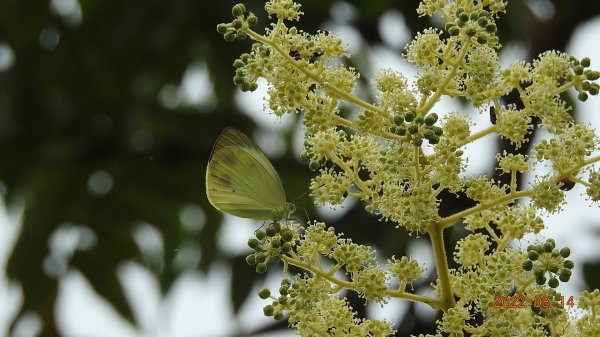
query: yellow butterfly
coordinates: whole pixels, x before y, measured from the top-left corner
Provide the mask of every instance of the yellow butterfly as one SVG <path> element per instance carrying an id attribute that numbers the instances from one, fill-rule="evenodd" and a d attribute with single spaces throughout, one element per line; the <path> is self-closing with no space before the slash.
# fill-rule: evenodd
<path id="1" fill-rule="evenodd" d="M 245 134 L 234 128 L 226 128 L 219 137 L 216 142 L 209 160 L 206 173 L 206 192 L 209 202 L 218 210 L 240 217 L 261 220 L 270 220 L 279 221 L 285 219 L 296 210 L 292 203 L 287 203 L 283 185 L 276 171 L 266 156 Z"/>

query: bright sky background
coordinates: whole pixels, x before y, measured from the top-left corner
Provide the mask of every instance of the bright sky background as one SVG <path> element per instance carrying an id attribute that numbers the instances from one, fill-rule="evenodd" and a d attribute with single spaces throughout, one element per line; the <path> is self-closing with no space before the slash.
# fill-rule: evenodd
<path id="1" fill-rule="evenodd" d="M 124 265 L 117 271 L 136 315 L 137 327 L 132 326 L 116 314 L 108 302 L 94 293 L 88 281 L 78 271 L 70 271 L 61 279 L 59 297 L 55 307 L 61 331 L 68 337 L 219 337 L 238 332 L 250 331 L 270 323 L 271 319 L 261 315 L 265 302 L 252 295 L 237 317 L 233 317 L 228 290 L 230 274 L 226 266 L 214 264 L 208 274 L 190 273 L 182 275 L 165 297 L 160 298 L 158 282 L 151 273 L 141 266 L 132 262 Z M 555 238 L 558 246 L 572 246 L 572 259 L 578 264 L 588 260 L 597 260 L 598 228 L 593 228 L 590 219 L 600 219 L 600 212 L 597 205 L 591 207 L 582 195 L 583 189 L 579 184 L 567 194 L 567 205 L 562 213 L 548 219 L 549 229 L 542 234 Z M 400 71 L 410 80 L 415 71 L 398 56 L 410 37 L 405 32 L 403 15 L 391 10 L 381 18 L 380 27 L 385 44 L 370 49 L 373 70 L 391 67 Z M 258 121 L 264 132 L 252 136 L 269 155 L 276 156 L 281 153 L 282 148 L 268 144 L 279 144 L 275 128 L 294 128 L 293 120 L 284 118 L 276 122 L 274 117 L 263 112 L 261 95 L 265 92 L 259 90 L 254 93 L 238 93 L 237 104 L 248 109 L 247 113 Z M 206 66 L 191 65 L 181 85 L 165 88 L 166 92 L 176 92 L 175 96 L 161 95 L 160 99 L 166 105 L 189 101 L 200 101 L 208 105 L 214 104 L 209 95 L 199 95 L 198 92 L 210 92 L 212 87 L 208 79 Z M 597 69 L 600 62 L 600 47 L 598 43 L 600 32 L 600 17 L 579 27 L 567 50 L 578 58 L 589 56 L 592 60 L 592 67 Z M 247 252 L 246 241 L 258 225 L 253 221 L 227 216 L 221 236 L 228 238 L 220 243 L 223 251 L 230 254 Z M 333 20 L 323 27 L 340 35 L 355 51 L 363 49 L 364 43 L 357 32 L 347 22 L 357 14 L 351 6 L 339 3 L 332 8 Z M 0 202 L 0 270 L 4 269 L 6 261 L 19 230 L 19 206 L 13 205 L 8 209 Z M 0 336 L 7 336 L 6 329 L 21 301 L 22 295 L 18 284 L 11 283 L 0 274 Z M 59 235 L 48 245 L 67 257 L 85 237 L 94 237 L 79 228 L 70 228 Z M 479 159 L 469 162 L 469 174 L 483 173 L 493 155 L 485 149 L 494 144 L 492 136 L 467 149 L 466 156 Z M 600 128 L 600 98 L 592 97 L 579 108 L 581 121 Z M 405 310 L 407 306 L 400 301 L 391 301 L 385 311 L 374 305 L 369 312 L 375 317 L 392 319 Z M 18 337 L 34 336 L 39 328 L 39 322 L 34 315 L 27 315 L 19 320 Z M 76 0 L 53 0 L 56 12 L 69 16 L 77 24 L 82 12 L 64 10 L 72 7 Z M 418 243 L 410 248 L 411 255 L 431 266 L 432 258 L 428 244 Z M 581 268 L 576 267 L 569 287 L 559 289 L 566 295 L 577 295 L 584 285 L 581 279 Z M 10 68 L 16 57 L 8 45 L 0 43 L 0 71 Z M 522 47 L 508 45 L 501 60 L 510 60 L 523 57 Z M 461 108 L 447 99 L 438 111 L 440 115 Z M 272 275 L 262 287 L 278 288 L 280 275 Z M 474 114 L 474 122 L 484 127 L 489 123 L 487 114 Z M 300 151 L 302 135 L 298 133 L 294 147 Z M 324 209 L 321 216 L 325 219 L 337 216 Z M 432 311 L 422 306 L 422 316 L 431 317 Z M 548 7 L 541 6 L 540 16 L 548 15 Z M 202 219 L 202 209 L 193 213 Z M 276 336 L 293 336 L 290 332 Z M 533 1 L 534 6 L 545 1 Z M 201 227 L 205 220 L 198 220 Z"/>

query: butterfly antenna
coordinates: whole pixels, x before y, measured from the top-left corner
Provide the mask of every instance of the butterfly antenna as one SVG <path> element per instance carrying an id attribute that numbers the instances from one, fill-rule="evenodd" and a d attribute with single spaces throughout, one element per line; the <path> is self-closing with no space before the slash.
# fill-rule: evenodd
<path id="1" fill-rule="evenodd" d="M 298 200 L 303 197 L 309 193 L 309 191 L 305 191 L 305 192 L 301 194 L 301 195 L 297 197 L 293 200 L 293 204 L 295 205 L 297 200 Z M 306 216 L 307 222 L 310 222 L 311 220 L 306 209 L 307 208 L 301 207 L 304 212 Z M 324 186 L 324 184 L 322 184 L 315 189 L 318 189 Z"/>
<path id="2" fill-rule="evenodd" d="M 255 230 L 255 233 L 259 230 L 265 226 L 266 222 L 267 221 L 263 221 L 263 222 L 260 227 Z"/>
<path id="3" fill-rule="evenodd" d="M 297 200 L 298 200 L 308 194 L 311 191 L 306 191 L 299 196 L 294 199 L 292 203 L 295 204 Z M 324 186 L 326 184 L 322 184 L 315 189 L 318 189 Z"/>
<path id="4" fill-rule="evenodd" d="M 306 209 L 304 207 L 303 209 L 304 211 L 306 216 L 307 222 L 308 223 L 312 222 L 311 221 L 311 220 Z"/>
<path id="5" fill-rule="evenodd" d="M 302 207 L 298 207 L 298 209 L 302 209 L 304 211 L 307 221 L 307 223 L 310 223 L 310 218 L 306 209 L 307 208 Z M 295 220 L 299 223 L 301 223 L 303 222 L 297 219 L 293 219 Z"/>

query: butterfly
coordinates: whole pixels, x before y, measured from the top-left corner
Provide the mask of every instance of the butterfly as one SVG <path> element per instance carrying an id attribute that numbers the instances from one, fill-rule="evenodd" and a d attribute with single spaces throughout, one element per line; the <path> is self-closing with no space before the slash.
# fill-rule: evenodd
<path id="1" fill-rule="evenodd" d="M 209 160 L 206 172 L 206 192 L 209 202 L 220 211 L 244 218 L 279 221 L 288 218 L 295 210 L 294 204 L 287 202 L 283 185 L 279 176 L 266 156 L 255 143 L 240 131 L 231 127 L 225 129 L 216 141 Z"/>

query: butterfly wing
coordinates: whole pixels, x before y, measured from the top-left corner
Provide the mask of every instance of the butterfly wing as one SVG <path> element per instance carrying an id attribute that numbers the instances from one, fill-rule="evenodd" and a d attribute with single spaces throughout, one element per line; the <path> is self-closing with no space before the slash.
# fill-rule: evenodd
<path id="1" fill-rule="evenodd" d="M 211 204 L 221 211 L 241 217 L 265 220 L 270 219 L 277 213 L 284 213 L 286 209 L 285 191 L 278 175 L 270 162 L 258 147 L 247 137 L 236 129 L 226 129 L 216 143 L 207 168 L 206 179 L 206 193 Z"/>
<path id="2" fill-rule="evenodd" d="M 254 142 L 250 139 L 243 133 L 237 129 L 229 127 L 222 132 L 214 146 L 213 153 L 217 151 L 222 148 L 231 146 L 236 147 L 248 149 L 253 151 L 257 151 L 266 161 L 270 163 L 266 157 Z"/>

